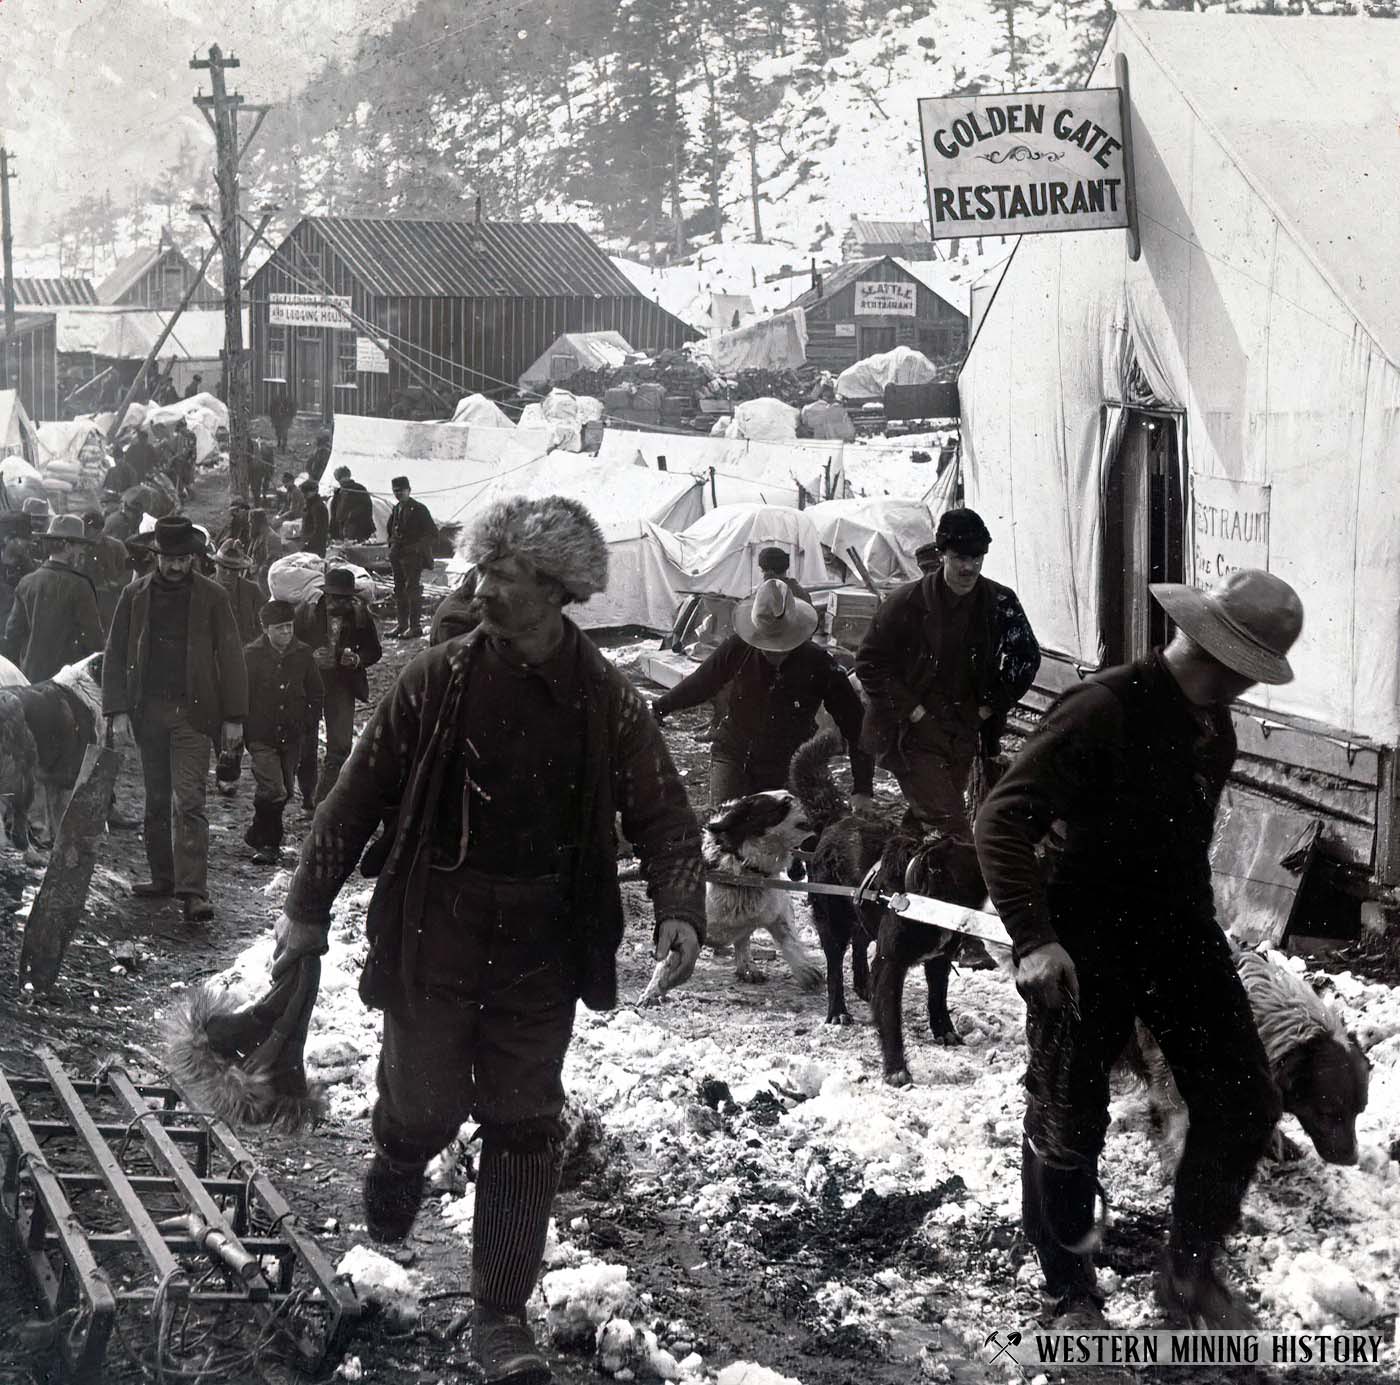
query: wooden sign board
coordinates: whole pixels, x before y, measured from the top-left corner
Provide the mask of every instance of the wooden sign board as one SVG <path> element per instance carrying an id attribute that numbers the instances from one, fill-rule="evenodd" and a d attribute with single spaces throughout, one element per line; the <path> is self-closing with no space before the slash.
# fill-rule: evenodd
<path id="1" fill-rule="evenodd" d="M 351 311 L 352 299 L 348 296 L 334 296 L 281 293 L 270 293 L 269 298 L 269 325 L 276 326 L 309 327 L 351 330 L 351 324 L 338 308 L 347 313 Z"/>
<path id="2" fill-rule="evenodd" d="M 389 361 L 387 356 L 373 340 L 364 336 L 356 336 L 356 371 L 364 373 L 389 374 Z"/>
<path id="3" fill-rule="evenodd" d="M 1125 158 L 1121 92 L 1115 87 L 1063 91 L 989 94 L 919 100 L 919 112 L 933 239 L 938 240 L 969 236 L 1013 235 L 1129 227 L 1129 178 Z"/>
<path id="4" fill-rule="evenodd" d="M 857 316 L 886 316 L 915 317 L 917 310 L 917 287 L 914 283 L 901 281 L 857 281 L 855 285 L 854 312 Z"/>

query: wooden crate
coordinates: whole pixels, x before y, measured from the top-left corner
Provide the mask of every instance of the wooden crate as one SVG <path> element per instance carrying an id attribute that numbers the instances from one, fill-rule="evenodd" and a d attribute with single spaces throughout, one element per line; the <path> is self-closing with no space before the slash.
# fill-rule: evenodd
<path id="1" fill-rule="evenodd" d="M 832 638 L 840 645 L 853 651 L 857 650 L 872 620 L 879 603 L 870 591 L 862 587 L 842 587 L 827 593 L 828 629 Z"/>

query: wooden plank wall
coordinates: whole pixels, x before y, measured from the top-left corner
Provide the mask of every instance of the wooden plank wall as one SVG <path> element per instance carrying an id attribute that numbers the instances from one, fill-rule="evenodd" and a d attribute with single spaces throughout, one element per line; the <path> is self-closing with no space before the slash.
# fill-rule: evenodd
<path id="1" fill-rule="evenodd" d="M 58 364 L 56 344 L 56 322 L 51 318 L 42 324 L 28 328 L 21 318 L 13 349 L 13 358 L 18 364 L 17 390 L 25 410 L 35 424 L 59 419 L 58 398 Z"/>
<path id="2" fill-rule="evenodd" d="M 196 266 L 190 264 L 177 249 L 167 248 L 160 260 L 116 301 L 123 306 L 157 309 L 172 309 L 178 305 L 181 297 L 195 277 Z M 205 284 L 197 290 L 188 307 L 200 309 L 214 309 L 222 306 L 222 296 L 208 281 L 206 275 Z M 165 291 L 164 267 L 174 257 L 182 266 L 179 292 L 173 297 Z"/>
<path id="3" fill-rule="evenodd" d="M 368 295 L 345 263 L 307 222 L 293 232 L 299 246 L 321 253 L 321 271 L 336 295 L 351 297 L 353 312 L 389 334 L 393 345 L 451 400 L 471 392 L 500 393 L 514 390 L 516 380 L 563 332 L 616 330 L 637 350 L 652 351 L 673 348 L 699 336 L 642 296 L 471 299 L 426 297 L 385 298 Z M 265 383 L 271 293 L 318 293 L 303 261 L 289 250 L 290 269 L 276 257 L 263 266 L 249 284 L 249 300 L 254 412 L 265 414 L 273 388 Z M 384 414 L 393 399 L 414 382 L 409 372 L 391 357 L 389 374 L 356 373 L 355 390 L 328 385 L 324 413 Z M 320 330 L 324 379 L 333 382 L 338 330 Z M 295 390 L 296 352 L 305 348 L 300 329 L 289 329 L 288 377 Z"/>

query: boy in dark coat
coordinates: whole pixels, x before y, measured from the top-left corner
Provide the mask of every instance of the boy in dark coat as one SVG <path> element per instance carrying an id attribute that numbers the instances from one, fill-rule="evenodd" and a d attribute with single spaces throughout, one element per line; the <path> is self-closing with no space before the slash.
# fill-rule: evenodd
<path id="1" fill-rule="evenodd" d="M 954 509 L 941 516 L 935 538 L 941 557 L 940 566 L 920 579 L 897 588 L 878 608 L 856 658 L 856 671 L 870 701 L 865 720 L 865 747 L 897 778 L 911 813 L 925 826 L 970 837 L 964 797 L 975 758 L 996 756 L 1009 711 L 1029 688 L 1040 663 L 1040 649 L 1015 592 L 979 575 L 991 537 L 979 515 L 969 509 Z"/>
<path id="2" fill-rule="evenodd" d="M 294 638 L 295 609 L 290 602 L 270 601 L 262 605 L 259 616 L 263 634 L 244 649 L 249 683 L 249 713 L 244 728 L 255 784 L 253 820 L 243 840 L 254 849 L 253 861 L 258 864 L 278 864 L 283 836 L 283 810 L 292 793 L 296 771 L 306 737 L 314 741 L 322 707 L 322 681 L 309 646 Z"/>

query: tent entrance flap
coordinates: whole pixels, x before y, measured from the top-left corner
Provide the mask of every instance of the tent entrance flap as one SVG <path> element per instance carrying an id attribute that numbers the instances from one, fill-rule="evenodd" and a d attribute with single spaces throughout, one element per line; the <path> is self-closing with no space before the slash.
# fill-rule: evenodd
<path id="1" fill-rule="evenodd" d="M 1152 600 L 1149 589 L 1151 583 L 1185 581 L 1185 515 L 1180 416 L 1108 405 L 1105 409 L 1103 441 L 1105 452 L 1104 558 L 1101 609 L 1105 663 L 1110 666 L 1134 660 L 1168 641 L 1172 627 L 1161 608 Z"/>

